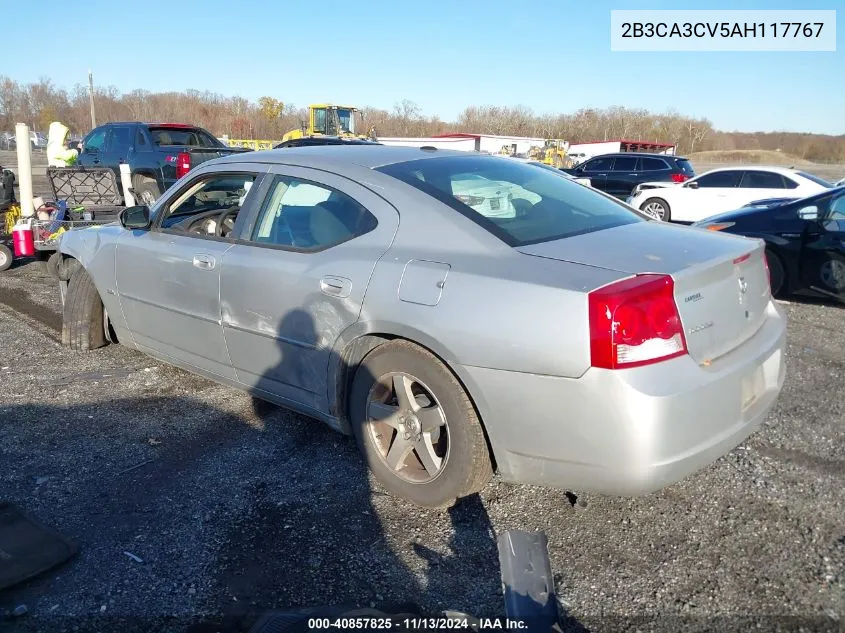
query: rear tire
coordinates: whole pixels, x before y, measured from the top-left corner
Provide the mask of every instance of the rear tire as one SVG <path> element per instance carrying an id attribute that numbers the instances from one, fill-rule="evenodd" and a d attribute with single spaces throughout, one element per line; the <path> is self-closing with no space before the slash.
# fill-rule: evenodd
<path id="1" fill-rule="evenodd" d="M 489 450 L 479 418 L 465 391 L 451 372 L 431 353 L 408 341 L 395 341 L 381 345 L 368 354 L 356 369 L 350 392 L 350 418 L 357 443 L 375 477 L 392 493 L 423 507 L 447 507 L 453 505 L 457 499 L 480 491 L 492 477 L 493 471 Z M 414 400 L 409 407 L 402 404 L 410 401 L 401 396 L 398 386 L 406 385 Z M 374 414 L 392 422 L 379 421 Z M 387 418 L 384 412 L 396 412 Z M 391 459 L 391 454 L 403 457 Z"/>
<path id="2" fill-rule="evenodd" d="M 11 267 L 14 258 L 11 250 L 4 244 L 0 244 L 0 272 L 4 271 Z"/>
<path id="3" fill-rule="evenodd" d="M 133 186 L 136 202 L 136 204 L 150 206 L 161 196 L 161 191 L 157 183 L 154 179 L 148 177 L 135 175 L 133 178 Z"/>
<path id="4" fill-rule="evenodd" d="M 640 210 L 646 211 L 649 210 L 657 214 L 661 220 L 667 222 L 671 221 L 671 210 L 667 202 L 660 198 L 649 198 L 639 206 Z"/>
<path id="5" fill-rule="evenodd" d="M 105 346 L 107 342 L 105 335 L 104 322 L 104 306 L 92 279 L 84 268 L 80 267 L 75 270 L 70 278 L 63 310 L 62 344 L 76 351 L 89 351 Z"/>
<path id="6" fill-rule="evenodd" d="M 779 256 L 769 249 L 766 249 L 765 253 L 767 264 L 769 268 L 771 292 L 772 296 L 779 297 L 785 294 L 785 289 L 789 287 L 786 281 L 786 276 L 785 269 Z"/>

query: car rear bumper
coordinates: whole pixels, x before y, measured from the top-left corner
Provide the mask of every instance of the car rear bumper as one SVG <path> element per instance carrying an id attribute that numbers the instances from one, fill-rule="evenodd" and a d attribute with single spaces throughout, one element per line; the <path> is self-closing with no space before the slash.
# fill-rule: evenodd
<path id="1" fill-rule="evenodd" d="M 740 444 L 762 423 L 775 403 L 785 379 L 784 351 L 786 316 L 770 301 L 765 324 L 751 339 L 705 368 L 686 356 L 654 365 L 618 371 L 591 368 L 578 379 L 556 377 L 463 366 L 458 369 L 481 413 L 501 476 L 512 481 L 626 496 L 648 494 L 678 481 L 708 465 Z"/>

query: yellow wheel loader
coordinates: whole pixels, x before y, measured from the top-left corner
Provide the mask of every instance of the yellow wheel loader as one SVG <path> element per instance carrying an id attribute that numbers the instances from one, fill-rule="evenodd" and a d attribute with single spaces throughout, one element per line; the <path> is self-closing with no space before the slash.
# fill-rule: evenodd
<path id="1" fill-rule="evenodd" d="M 567 166 L 568 143 L 560 139 L 550 139 L 545 142 L 543 153 L 542 163 L 553 166 L 557 168 L 562 168 Z"/>
<path id="2" fill-rule="evenodd" d="M 323 135 L 350 138 L 372 138 L 374 134 L 374 128 L 369 135 L 356 134 L 356 118 L 360 117 L 358 109 L 354 107 L 330 104 L 313 104 L 309 106 L 309 118 L 307 123 L 303 121 L 301 128 L 289 131 L 283 137 L 282 142 L 303 137 Z"/>

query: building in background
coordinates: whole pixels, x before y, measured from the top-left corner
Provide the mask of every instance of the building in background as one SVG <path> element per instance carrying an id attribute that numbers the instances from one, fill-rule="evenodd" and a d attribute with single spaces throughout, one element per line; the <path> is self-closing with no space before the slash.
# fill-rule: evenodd
<path id="1" fill-rule="evenodd" d="M 546 140 L 542 138 L 523 137 L 513 136 L 463 133 L 440 134 L 432 137 L 379 137 L 378 142 L 387 145 L 418 147 L 429 146 L 441 149 L 453 149 L 461 151 L 473 151 L 497 154 L 507 147 L 512 155 L 527 155 L 531 148 L 543 148 Z"/>

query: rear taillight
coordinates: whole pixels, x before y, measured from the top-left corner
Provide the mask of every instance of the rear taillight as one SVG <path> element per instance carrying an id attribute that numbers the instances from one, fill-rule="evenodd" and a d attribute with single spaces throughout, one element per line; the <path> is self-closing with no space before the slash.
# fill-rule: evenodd
<path id="1" fill-rule="evenodd" d="M 619 369 L 645 365 L 687 354 L 686 343 L 674 295 L 674 283 L 671 277 L 666 275 L 646 274 L 613 283 L 591 292 L 588 296 L 591 349 L 591 365 L 598 368 Z"/>
<path id="2" fill-rule="evenodd" d="M 461 202 L 470 206 L 479 206 L 483 204 L 486 198 L 479 196 L 460 194 L 454 196 Z"/>
<path id="3" fill-rule="evenodd" d="M 176 164 L 176 172 L 177 178 L 181 178 L 190 171 L 191 167 L 191 158 L 189 153 L 185 152 L 182 152 L 177 155 Z"/>
<path id="4" fill-rule="evenodd" d="M 672 173 L 671 176 L 672 181 L 676 183 L 682 183 L 689 179 L 690 178 L 686 175 L 682 173 Z"/>

